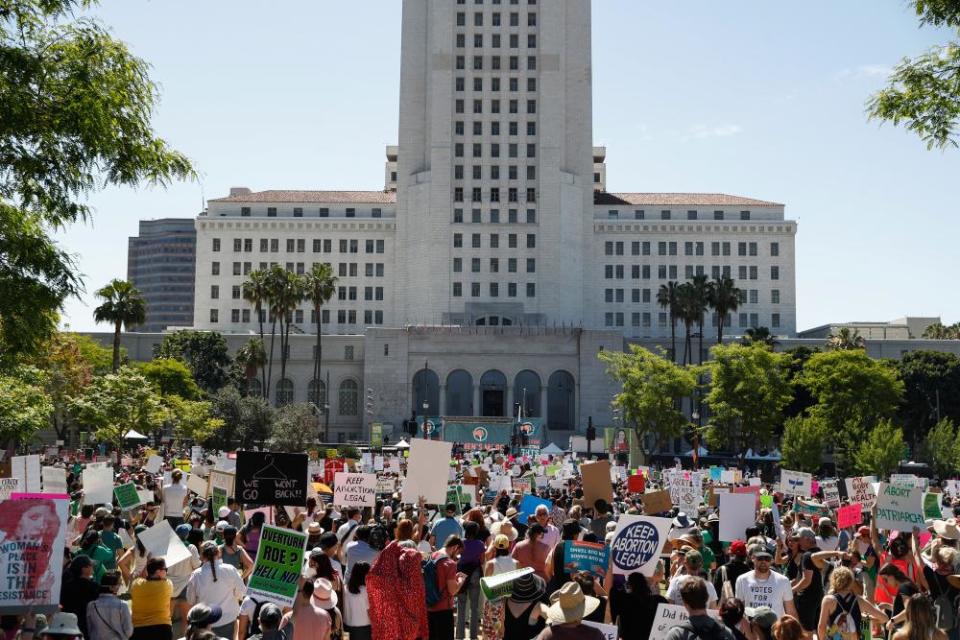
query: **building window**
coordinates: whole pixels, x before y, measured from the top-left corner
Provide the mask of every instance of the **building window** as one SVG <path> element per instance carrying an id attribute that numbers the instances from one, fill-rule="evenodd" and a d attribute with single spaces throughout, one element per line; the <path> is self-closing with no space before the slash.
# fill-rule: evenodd
<path id="1" fill-rule="evenodd" d="M 773 328 L 779 328 L 781 324 L 780 313 L 772 313 L 771 318 L 771 324 Z"/>
<path id="2" fill-rule="evenodd" d="M 277 215 L 277 208 L 275 207 L 268 207 L 267 210 L 267 216 L 270 217 L 276 217 Z"/>
<path id="3" fill-rule="evenodd" d="M 211 291 L 210 295 L 211 299 L 219 299 L 219 286 L 217 285 L 211 285 Z"/>
<path id="4" fill-rule="evenodd" d="M 452 292 L 453 297 L 462 297 L 462 282 L 454 282 L 453 285 L 453 294 Z"/>
<path id="5" fill-rule="evenodd" d="M 219 238 L 213 238 L 212 241 L 212 251 L 215 252 L 220 252 L 221 248 L 221 239 Z"/>
<path id="6" fill-rule="evenodd" d="M 740 220 L 745 221 L 747 221 L 751 219 L 751 212 L 749 211 L 740 211 Z"/>
<path id="7" fill-rule="evenodd" d="M 771 290 L 771 303 L 775 304 L 779 304 L 780 302 L 780 290 L 776 289 L 772 289 L 774 290 Z"/>
<path id="8" fill-rule="evenodd" d="M 779 243 L 777 242 L 772 242 L 770 245 L 770 255 L 774 257 L 776 257 L 780 255 L 779 250 Z"/>
<path id="9" fill-rule="evenodd" d="M 220 275 L 220 263 L 215 261 L 211 263 L 211 275 L 217 276 Z"/>
<path id="10" fill-rule="evenodd" d="M 533 298 L 536 294 L 536 287 L 535 283 L 527 283 L 526 288 L 526 294 L 528 298 Z"/>
<path id="11" fill-rule="evenodd" d="M 357 382 L 353 380 L 344 380 L 340 385 L 338 392 L 338 413 L 342 416 L 354 416 L 358 415 L 358 410 L 359 388 Z"/>
<path id="12" fill-rule="evenodd" d="M 218 323 L 218 318 L 219 318 L 217 309 L 210 309 L 209 318 L 210 323 Z"/>
<path id="13" fill-rule="evenodd" d="M 251 208 L 249 207 L 241 207 L 241 216 L 244 217 L 250 217 L 251 213 Z"/>
<path id="14" fill-rule="evenodd" d="M 770 269 L 770 276 L 771 280 L 778 280 L 780 275 L 779 270 L 779 266 L 771 266 Z"/>
<path id="15" fill-rule="evenodd" d="M 671 211 L 669 210 L 662 210 L 661 213 L 661 219 L 664 220 L 670 220 L 671 218 Z"/>

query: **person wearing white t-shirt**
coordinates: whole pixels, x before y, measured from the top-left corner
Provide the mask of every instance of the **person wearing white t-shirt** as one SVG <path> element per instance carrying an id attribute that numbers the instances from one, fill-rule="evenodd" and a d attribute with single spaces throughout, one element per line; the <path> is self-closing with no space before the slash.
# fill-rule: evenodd
<path id="1" fill-rule="evenodd" d="M 702 577 L 703 567 L 703 557 L 697 550 L 690 549 L 685 552 L 683 567 L 671 579 L 665 597 L 671 604 L 682 605 L 681 586 L 688 580 L 695 577 Z M 716 609 L 718 605 L 718 598 L 716 590 L 711 582 L 706 581 L 706 586 L 708 593 L 707 608 Z"/>
<path id="2" fill-rule="evenodd" d="M 185 485 L 181 484 L 182 476 L 182 471 L 176 468 L 171 475 L 171 483 L 162 487 L 162 497 L 164 512 L 164 516 L 170 524 L 171 528 L 175 529 L 184 522 L 183 514 L 189 497 L 189 493 Z"/>
<path id="3" fill-rule="evenodd" d="M 735 597 L 741 600 L 747 609 L 755 609 L 761 607 L 770 607 L 781 619 L 785 613 L 797 618 L 797 613 L 793 600 L 793 595 L 790 580 L 784 575 L 771 571 L 772 554 L 762 545 L 751 545 L 749 552 L 755 569 L 738 577 L 735 586 Z"/>

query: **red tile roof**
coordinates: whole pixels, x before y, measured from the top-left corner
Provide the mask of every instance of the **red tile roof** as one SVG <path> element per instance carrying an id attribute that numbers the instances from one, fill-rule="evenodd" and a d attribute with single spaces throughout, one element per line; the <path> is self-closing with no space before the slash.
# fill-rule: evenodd
<path id="1" fill-rule="evenodd" d="M 210 202 L 223 203 L 362 203 L 391 204 L 396 202 L 396 196 L 395 192 L 373 191 L 313 191 L 291 190 L 268 190 L 245 194 L 241 194 L 210 200 Z"/>
<path id="2" fill-rule="evenodd" d="M 779 203 L 724 194 L 690 193 L 619 193 L 595 192 L 594 201 L 595 205 L 647 205 L 651 206 L 666 205 L 723 206 L 780 207 L 785 205 Z"/>

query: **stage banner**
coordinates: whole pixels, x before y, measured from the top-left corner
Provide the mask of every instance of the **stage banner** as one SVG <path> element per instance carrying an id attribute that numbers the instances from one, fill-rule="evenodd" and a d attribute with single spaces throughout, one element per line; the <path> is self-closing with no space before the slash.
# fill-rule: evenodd
<path id="1" fill-rule="evenodd" d="M 508 419 L 500 420 L 483 419 L 471 420 L 461 418 L 452 420 L 446 419 L 442 421 L 442 440 L 463 445 L 467 449 L 483 449 L 511 445 L 515 429 L 519 446 L 530 449 L 538 448 L 542 445 L 543 418 L 523 418 L 519 424 Z M 432 431 L 427 437 L 437 437 Z M 421 426 L 423 421 L 419 419 Z"/>

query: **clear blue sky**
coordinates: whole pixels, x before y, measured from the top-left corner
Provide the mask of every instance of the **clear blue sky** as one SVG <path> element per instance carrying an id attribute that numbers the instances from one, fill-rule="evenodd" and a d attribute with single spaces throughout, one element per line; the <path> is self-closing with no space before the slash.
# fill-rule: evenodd
<path id="1" fill-rule="evenodd" d="M 608 147 L 608 185 L 611 190 L 723 192 L 783 202 L 789 218 L 800 220 L 797 241 L 798 328 L 802 329 L 832 321 L 886 320 L 905 315 L 942 315 L 946 323 L 960 320 L 960 300 L 954 282 L 958 267 L 960 151 L 929 151 L 911 133 L 865 121 L 863 103 L 901 56 L 919 53 L 947 38 L 947 32 L 919 28 L 905 0 L 810 1 L 802 3 L 617 0 L 594 0 L 594 142 Z M 195 216 L 203 199 L 224 196 L 231 185 L 263 189 L 382 189 L 384 145 L 396 143 L 401 0 L 255 2 L 251 0 L 105 0 L 96 13 L 152 67 L 163 96 L 154 121 L 158 133 L 192 158 L 202 175 L 202 183 L 173 184 L 169 189 L 110 189 L 91 198 L 96 211 L 92 225 L 73 227 L 61 237 L 63 246 L 77 256 L 90 293 L 113 277 L 125 277 L 127 236 L 136 234 L 139 218 Z M 93 330 L 93 295 L 68 302 L 65 320 L 75 330 Z"/>

